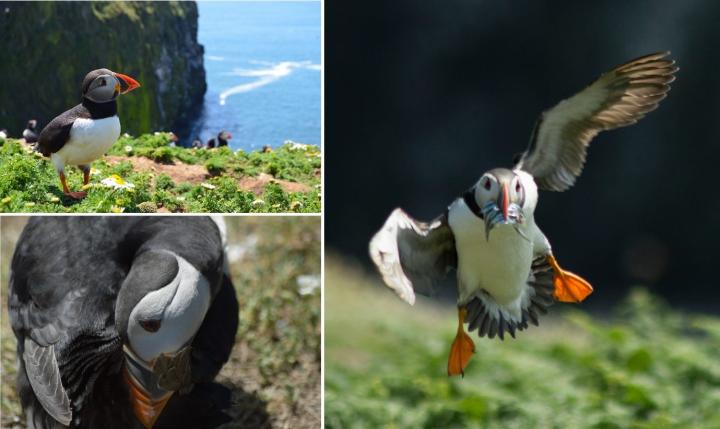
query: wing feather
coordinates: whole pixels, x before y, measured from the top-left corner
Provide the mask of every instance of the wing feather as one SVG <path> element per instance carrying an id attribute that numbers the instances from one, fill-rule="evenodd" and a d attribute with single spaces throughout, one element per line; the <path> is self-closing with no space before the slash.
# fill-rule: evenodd
<path id="1" fill-rule="evenodd" d="M 445 214 L 428 223 L 415 220 L 398 207 L 390 215 L 381 229 L 371 240 L 369 248 L 371 258 L 376 265 L 387 286 L 394 290 L 402 299 L 412 305 L 415 300 L 415 292 L 426 295 L 432 294 L 434 283 L 444 278 L 448 271 L 457 266 L 457 257 L 454 238 Z"/>
<path id="2" fill-rule="evenodd" d="M 530 145 L 515 167 L 532 174 L 541 189 L 563 191 L 571 187 L 582 171 L 590 141 L 600 132 L 634 124 L 648 113 L 656 109 L 661 101 L 666 97 L 678 69 L 674 61 L 666 58 L 670 52 L 660 52 L 635 59 L 619 66 L 601 76 L 584 90 L 561 102 L 541 115 L 532 134 Z"/>

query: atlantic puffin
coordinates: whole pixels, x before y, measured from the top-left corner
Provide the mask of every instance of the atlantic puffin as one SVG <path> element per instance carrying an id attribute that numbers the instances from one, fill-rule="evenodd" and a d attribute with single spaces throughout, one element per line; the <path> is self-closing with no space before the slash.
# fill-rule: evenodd
<path id="1" fill-rule="evenodd" d="M 23 132 L 22 135 L 26 142 L 27 143 L 35 143 L 38 141 L 37 126 L 37 119 L 32 119 L 27 122 L 26 127 Z"/>
<path id="2" fill-rule="evenodd" d="M 212 382 L 229 357 L 238 327 L 239 307 L 229 274 L 223 243 L 224 225 L 205 217 L 53 217 L 31 218 L 20 236 L 12 259 L 9 286 L 9 318 L 17 340 L 18 368 L 17 387 L 29 428 L 140 428 L 211 427 L 231 419 L 221 411 L 229 405 L 230 391 Z"/>
<path id="3" fill-rule="evenodd" d="M 223 146 L 228 146 L 228 141 L 232 139 L 232 134 L 224 130 L 223 130 L 218 133 L 217 138 L 212 138 L 207 141 L 207 147 L 210 148 L 222 147 Z"/>
<path id="4" fill-rule="evenodd" d="M 678 68 L 667 58 L 669 51 L 640 57 L 621 65 L 602 75 L 585 89 L 541 114 L 532 133 L 529 146 L 511 169 L 495 168 L 485 172 L 475 184 L 449 205 L 443 214 L 428 223 L 415 220 L 400 208 L 395 209 L 369 243 L 370 255 L 387 285 L 409 304 L 414 304 L 415 293 L 432 294 L 433 283 L 443 278 L 452 269 L 457 269 L 458 309 L 458 329 L 448 358 L 448 375 L 463 374 L 476 346 L 463 327 L 467 324 L 469 332 L 477 329 L 480 337 L 504 339 L 505 332 L 515 338 L 515 333 L 528 327 L 528 323 L 538 326 L 538 318 L 554 302 L 582 302 L 593 290 L 588 281 L 559 267 L 547 238 L 535 223 L 534 213 L 538 200 L 538 190 L 563 191 L 571 187 L 581 173 L 589 144 L 599 132 L 633 124 L 655 109 L 666 96 Z"/>
<path id="5" fill-rule="evenodd" d="M 87 196 L 85 192 L 71 192 L 67 185 L 65 174 L 65 165 L 77 165 L 84 173 L 84 184 L 89 184 L 91 163 L 105 154 L 120 135 L 120 123 L 117 113 L 117 97 L 141 86 L 136 80 L 126 75 L 103 68 L 89 72 L 84 78 L 81 90 L 83 102 L 53 119 L 40 133 L 37 150 L 45 156 L 50 157 L 60 178 L 64 194 L 75 199 L 81 199 Z"/>

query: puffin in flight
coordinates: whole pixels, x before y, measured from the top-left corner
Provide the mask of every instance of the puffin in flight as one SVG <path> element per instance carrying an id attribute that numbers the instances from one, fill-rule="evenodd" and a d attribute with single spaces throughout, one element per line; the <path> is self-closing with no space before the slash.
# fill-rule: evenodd
<path id="1" fill-rule="evenodd" d="M 228 359 L 235 340 L 239 314 L 237 299 L 227 268 L 223 243 L 224 225 L 208 218 L 194 217 L 44 217 L 31 219 L 20 236 L 12 259 L 9 287 L 9 318 L 17 340 L 18 368 L 17 387 L 29 428 L 140 428 L 213 427 L 231 419 L 221 411 L 229 405 L 230 391 L 212 381 Z"/>
<path id="2" fill-rule="evenodd" d="M 45 156 L 50 157 L 60 178 L 64 194 L 74 199 L 85 198 L 86 192 L 71 192 L 68 188 L 64 171 L 66 165 L 77 165 L 83 172 L 84 184 L 88 184 L 90 177 L 90 164 L 105 154 L 120 135 L 121 127 L 117 112 L 117 97 L 140 87 L 139 83 L 131 77 L 103 68 L 91 71 L 85 76 L 82 86 L 82 103 L 56 117 L 39 134 L 37 150 Z"/>
<path id="3" fill-rule="evenodd" d="M 592 286 L 580 277 L 561 268 L 553 255 L 549 241 L 536 224 L 533 216 L 538 200 L 538 190 L 564 191 L 571 187 L 582 171 L 589 143 L 599 132 L 633 124 L 657 107 L 666 96 L 678 68 L 667 58 L 669 51 L 641 57 L 621 65 L 602 75 L 585 89 L 542 113 L 535 126 L 529 146 L 511 169 L 497 168 L 485 172 L 475 184 L 450 204 L 444 213 L 428 223 L 417 221 L 399 208 L 395 209 L 370 242 L 369 252 L 385 283 L 410 305 L 414 303 L 416 293 L 431 294 L 433 283 L 439 281 L 452 269 L 457 269 L 458 307 L 458 330 L 449 354 L 448 375 L 462 375 L 475 349 L 473 341 L 465 331 L 464 324 L 471 331 L 477 329 L 480 337 L 504 339 L 505 332 L 515 337 L 516 331 L 523 330 L 531 323 L 537 326 L 539 314 L 545 314 L 552 302 L 580 302 L 592 292 Z"/>

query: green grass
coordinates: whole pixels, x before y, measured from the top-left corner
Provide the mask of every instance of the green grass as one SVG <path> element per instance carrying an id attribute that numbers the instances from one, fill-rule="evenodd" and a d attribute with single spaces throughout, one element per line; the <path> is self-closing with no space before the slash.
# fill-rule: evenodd
<path id="1" fill-rule="evenodd" d="M 456 326 L 455 308 L 420 298 L 414 308 L 400 301 L 390 290 L 383 287 L 375 273 L 367 273 L 333 256 L 326 258 L 325 313 L 326 372 L 325 377 L 326 428 L 438 428 L 443 427 L 496 428 L 720 428 L 720 318 L 679 313 L 643 289 L 634 289 L 606 321 L 582 311 L 582 306 L 555 305 L 539 326 L 519 333 L 517 340 L 480 339 L 473 333 L 477 351 L 462 377 L 447 378 L 446 359 Z"/>
<path id="2" fill-rule="evenodd" d="M 175 182 L 165 174 L 151 171 L 133 171 L 132 165 L 126 161 L 111 166 L 104 158 L 93 163 L 93 174 L 86 199 L 75 201 L 63 195 L 56 172 L 50 161 L 12 139 L 0 140 L 0 212 L 110 213 L 155 212 L 219 212 L 266 213 L 290 212 L 317 213 L 321 210 L 320 175 L 321 161 L 319 148 L 310 145 L 304 150 L 295 150 L 288 144 L 270 152 L 255 152 L 233 151 L 226 147 L 217 149 L 191 149 L 168 146 L 170 134 L 160 133 L 120 138 L 109 151 L 109 155 L 147 158 L 160 163 L 173 163 L 199 166 L 209 176 L 201 183 Z M 306 185 L 307 192 L 287 192 L 276 182 L 266 184 L 261 195 L 239 188 L 240 179 L 256 177 L 262 173 L 270 174 L 276 179 Z M 67 168 L 67 175 L 70 189 L 77 190 L 82 189 L 82 176 L 77 169 Z M 134 186 L 130 188 L 116 188 L 103 185 L 101 181 L 114 175 Z"/>
<path id="3" fill-rule="evenodd" d="M 237 421 L 222 427 L 226 429 L 240 427 L 269 427 L 318 428 L 320 424 L 320 289 L 303 294 L 298 287 L 298 277 L 305 275 L 319 276 L 320 270 L 320 216 L 289 217 L 226 217 L 229 245 L 243 248 L 242 257 L 231 262 L 231 272 L 240 307 L 240 324 L 230 360 L 223 368 L 217 380 L 233 389 L 233 408 L 227 412 Z M 2 217 L 0 226 L 2 245 L 0 251 L 0 339 L 0 361 L 2 368 L 0 427 L 24 427 L 24 419 L 15 389 L 16 363 L 15 340 L 7 316 L 7 293 L 8 269 L 15 242 L 27 218 L 19 217 Z"/>

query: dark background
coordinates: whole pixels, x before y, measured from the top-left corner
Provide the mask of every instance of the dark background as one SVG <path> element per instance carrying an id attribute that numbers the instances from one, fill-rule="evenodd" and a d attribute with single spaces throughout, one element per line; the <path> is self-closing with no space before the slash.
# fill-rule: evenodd
<path id="1" fill-rule="evenodd" d="M 568 97 L 617 64 L 656 51 L 671 50 L 681 70 L 666 101 L 636 125 L 600 134 L 592 143 L 585 170 L 575 186 L 565 193 L 542 192 L 535 218 L 552 243 L 561 265 L 587 278 L 597 290 L 588 303 L 595 306 L 615 302 L 633 285 L 641 284 L 684 307 L 717 312 L 720 289 L 717 283 L 720 197 L 715 174 L 720 145 L 718 126 L 720 119 L 720 2 L 707 1 L 511 1 L 326 1 L 325 110 L 326 138 L 326 247 L 369 264 L 367 242 L 393 208 L 399 205 L 418 219 L 431 219 L 490 168 L 511 165 L 512 155 L 525 149 L 535 119 L 541 111 Z"/>

